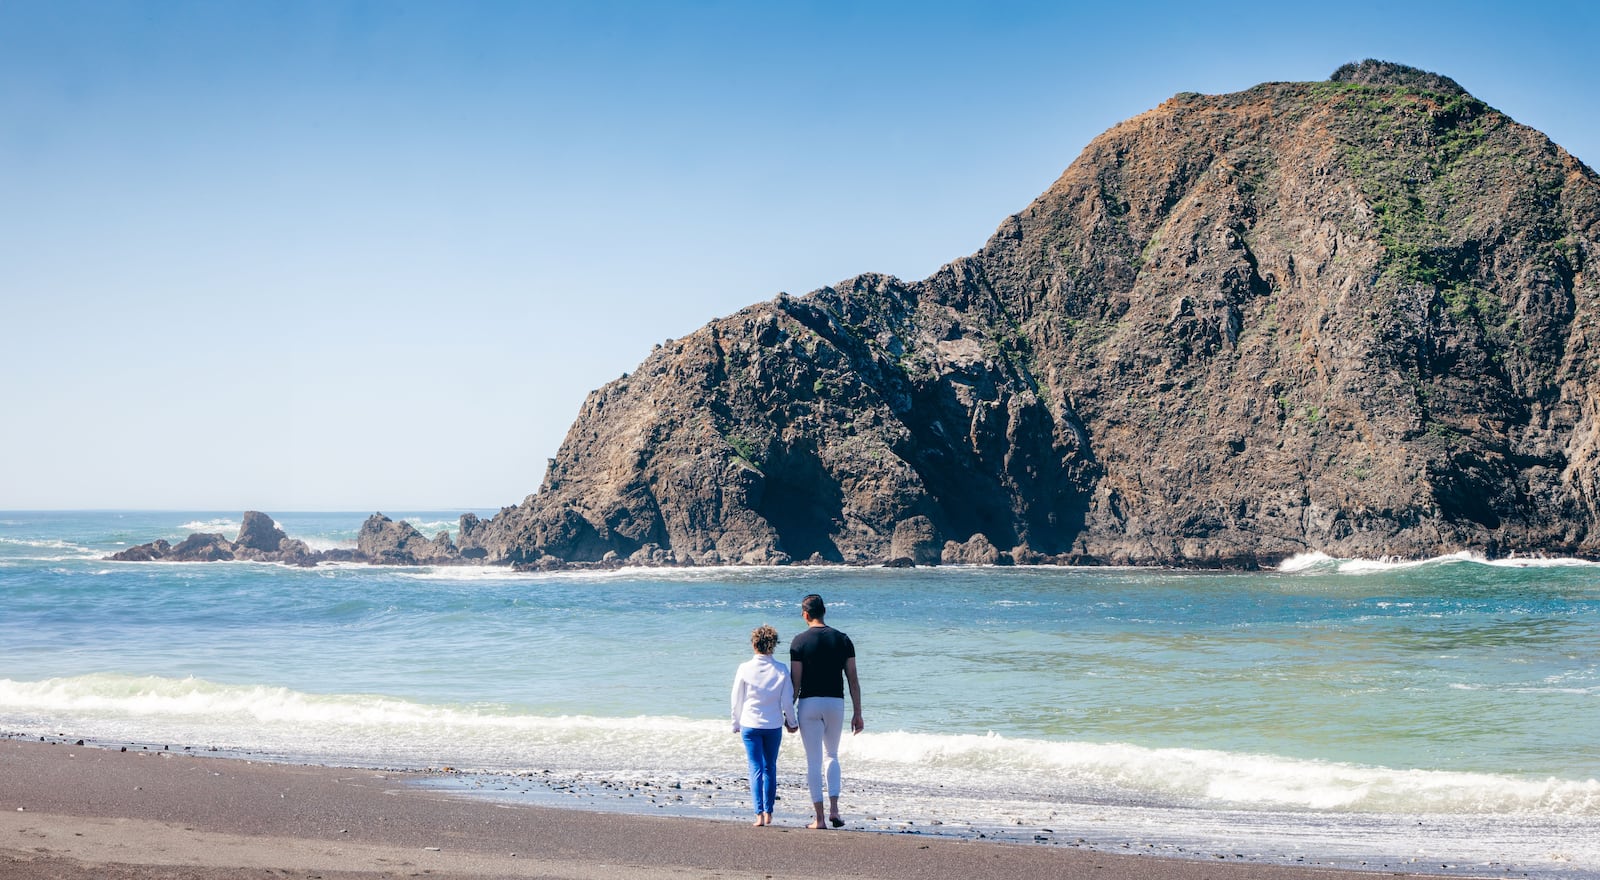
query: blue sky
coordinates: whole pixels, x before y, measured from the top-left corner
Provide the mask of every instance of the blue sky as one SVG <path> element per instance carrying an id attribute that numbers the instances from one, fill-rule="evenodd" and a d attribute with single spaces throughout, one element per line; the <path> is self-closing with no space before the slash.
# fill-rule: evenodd
<path id="1" fill-rule="evenodd" d="M 799 294 L 868 270 L 917 278 L 978 249 L 1000 221 L 1046 189 L 1097 133 L 1182 91 L 1231 92 L 1268 80 L 1322 80 L 1343 62 L 1377 56 L 1442 73 L 1593 165 L 1600 160 L 1598 14 L 1587 3 L 1343 3 L 1301 12 L 1281 3 L 918 3 L 68 2 L 0 2 L 0 508 L 340 509 L 495 508 L 533 492 L 587 392 L 634 368 L 654 344 L 781 291 Z"/>

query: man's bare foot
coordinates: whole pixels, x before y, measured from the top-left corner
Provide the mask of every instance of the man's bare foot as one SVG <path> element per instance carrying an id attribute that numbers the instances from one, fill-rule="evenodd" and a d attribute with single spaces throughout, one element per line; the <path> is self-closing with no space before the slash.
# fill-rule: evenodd
<path id="1" fill-rule="evenodd" d="M 829 820 L 833 827 L 841 827 L 845 824 L 841 817 L 837 815 L 832 815 Z"/>
<path id="2" fill-rule="evenodd" d="M 827 830 L 827 825 L 821 820 L 815 820 L 804 827 L 808 829 L 817 830 Z"/>

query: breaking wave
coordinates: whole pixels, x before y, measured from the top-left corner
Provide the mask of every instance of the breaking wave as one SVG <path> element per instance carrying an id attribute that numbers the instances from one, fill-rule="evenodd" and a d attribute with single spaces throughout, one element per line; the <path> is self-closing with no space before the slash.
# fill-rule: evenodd
<path id="1" fill-rule="evenodd" d="M 433 705 L 378 695 L 309 694 L 279 687 L 227 685 L 203 680 L 99 674 L 31 682 L 0 679 L 0 725 L 68 731 L 106 741 L 175 742 L 319 761 L 428 767 L 448 765 L 497 772 L 512 772 L 535 766 L 620 771 L 662 776 L 721 773 L 737 765 L 737 746 L 724 721 L 666 716 L 612 717 L 545 715 L 502 704 Z M 1527 778 L 1502 774 L 1406 769 L 1207 750 L 978 735 L 873 732 L 846 739 L 841 749 L 854 777 L 902 787 L 924 796 L 965 790 L 976 797 L 1024 794 L 1038 799 L 1093 800 L 1224 809 L 1359 813 L 1511 814 L 1591 819 L 1600 816 L 1600 779 Z M 792 771 L 800 750 L 789 748 L 784 760 Z"/>
<path id="2" fill-rule="evenodd" d="M 1480 553 L 1465 550 L 1418 561 L 1388 557 L 1377 559 L 1342 559 L 1333 557 L 1319 551 L 1294 555 L 1278 565 L 1277 570 L 1282 573 L 1309 573 L 1370 574 L 1462 564 L 1501 568 L 1535 569 L 1542 568 L 1577 568 L 1600 567 L 1600 562 L 1563 557 L 1516 556 L 1490 559 Z"/>

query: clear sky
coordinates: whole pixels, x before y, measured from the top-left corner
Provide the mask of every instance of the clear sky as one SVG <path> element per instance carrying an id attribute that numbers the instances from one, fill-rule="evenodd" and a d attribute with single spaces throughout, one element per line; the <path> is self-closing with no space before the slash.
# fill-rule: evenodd
<path id="1" fill-rule="evenodd" d="M 915 279 L 978 249 L 1001 220 L 1044 191 L 1097 133 L 1182 91 L 1231 92 L 1268 80 L 1323 80 L 1343 62 L 1377 57 L 1440 72 L 1593 165 L 1600 161 L 1600 15 L 1589 2 L 1094 3 L 518 2 L 93 2 L 0 0 L 0 508 L 342 509 L 497 508 L 534 492 L 587 392 L 634 368 L 655 344 L 784 290 L 797 295 L 869 270 Z"/>

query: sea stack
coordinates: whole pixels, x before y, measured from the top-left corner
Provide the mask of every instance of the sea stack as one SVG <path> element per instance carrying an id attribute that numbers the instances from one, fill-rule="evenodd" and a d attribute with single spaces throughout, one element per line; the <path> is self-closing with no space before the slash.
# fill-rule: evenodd
<path id="1" fill-rule="evenodd" d="M 1423 557 L 1460 550 L 1600 556 L 1600 388 L 1596 388 L 1597 275 L 1587 270 L 1600 253 L 1600 178 L 1543 135 L 1479 101 L 1447 77 L 1371 60 L 1342 67 L 1327 82 L 1269 83 L 1230 95 L 1181 94 L 1097 137 L 1041 197 L 1002 223 L 984 247 L 918 282 L 868 274 L 804 295 L 761 302 L 656 349 L 634 372 L 590 394 L 536 494 L 473 528 L 469 546 L 487 560 L 531 565 L 632 559 L 690 564 L 925 561 L 1065 562 L 1254 568 L 1311 550 L 1346 557 Z"/>

